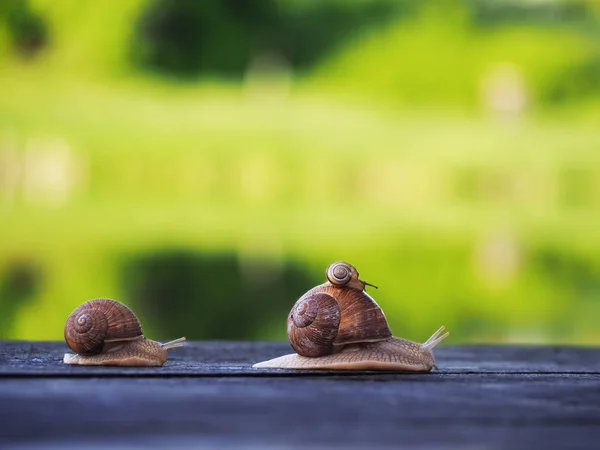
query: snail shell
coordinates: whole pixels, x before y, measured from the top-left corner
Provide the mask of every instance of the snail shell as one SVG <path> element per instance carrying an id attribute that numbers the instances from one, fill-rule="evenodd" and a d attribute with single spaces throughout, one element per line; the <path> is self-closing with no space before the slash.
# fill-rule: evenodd
<path id="1" fill-rule="evenodd" d="M 334 286 L 352 288 L 360 291 L 364 290 L 366 285 L 378 287 L 359 279 L 359 275 L 355 267 L 348 263 L 343 261 L 339 261 L 331 264 L 326 271 L 326 275 L 329 283 Z"/>
<path id="2" fill-rule="evenodd" d="M 359 274 L 353 266 L 343 260 L 330 265 L 326 272 L 328 281 L 310 290 L 299 299 L 293 307 L 288 317 L 288 336 L 291 346 L 297 353 L 283 356 L 253 365 L 259 368 L 358 370 L 394 370 L 418 372 L 427 372 L 436 366 L 432 350 L 449 335 L 443 326 L 422 344 L 399 338 L 393 337 L 383 312 L 377 304 L 364 290 L 365 286 L 370 284 L 358 278 Z"/>
<path id="3" fill-rule="evenodd" d="M 300 355 L 312 357 L 320 356 L 334 352 L 344 345 L 363 342 L 376 342 L 390 338 L 392 335 L 382 310 L 377 304 L 366 292 L 348 288 L 339 287 L 326 283 L 310 290 L 297 301 L 290 313 L 288 319 L 288 338 L 294 350 Z"/>
<path id="4" fill-rule="evenodd" d="M 350 282 L 355 273 L 358 278 L 358 274 L 355 268 L 349 264 L 342 262 L 337 262 L 330 265 L 326 271 L 326 275 L 329 282 L 337 286 L 344 286 Z"/>
<path id="5" fill-rule="evenodd" d="M 143 338 L 143 334 L 141 324 L 131 309 L 119 302 L 109 299 L 101 298 L 88 301 L 77 308 L 70 314 L 65 325 L 64 334 L 67 345 L 75 352 L 80 355 L 92 355 L 101 353 L 107 344 L 122 341 L 134 340 Z"/>

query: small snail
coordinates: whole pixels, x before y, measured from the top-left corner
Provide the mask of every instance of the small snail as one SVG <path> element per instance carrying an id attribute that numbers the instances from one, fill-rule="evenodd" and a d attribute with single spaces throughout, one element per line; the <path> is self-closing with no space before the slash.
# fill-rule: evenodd
<path id="1" fill-rule="evenodd" d="M 95 365 L 137 366 L 161 366 L 167 361 L 167 350 L 183 346 L 184 337 L 175 340 L 164 344 L 147 339 L 143 336 L 141 324 L 131 309 L 115 300 L 100 298 L 83 303 L 70 314 L 65 325 L 64 334 L 67 344 L 76 354 L 64 354 L 64 364 Z"/>
<path id="2" fill-rule="evenodd" d="M 341 260 L 330 265 L 326 273 L 328 281 L 308 291 L 296 303 L 289 314 L 287 327 L 290 344 L 297 353 L 283 356 L 253 365 L 258 368 L 318 369 L 373 370 L 393 370 L 417 372 L 427 372 L 436 367 L 432 349 L 449 336 L 448 332 L 441 335 L 445 328 L 443 326 L 437 331 L 423 344 L 412 342 L 404 339 L 393 337 L 383 312 L 377 304 L 364 290 L 366 285 L 374 286 L 359 279 L 359 274 L 353 266 Z"/>

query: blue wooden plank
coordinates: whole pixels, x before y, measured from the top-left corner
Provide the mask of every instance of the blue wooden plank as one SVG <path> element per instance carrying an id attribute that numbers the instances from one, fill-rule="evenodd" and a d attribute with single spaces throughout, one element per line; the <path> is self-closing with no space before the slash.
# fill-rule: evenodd
<path id="1" fill-rule="evenodd" d="M 97 376 L 231 376 L 239 375 L 258 376 L 298 376 L 306 374 L 314 375 L 315 371 L 255 369 L 251 367 L 254 363 L 292 352 L 287 343 L 260 342 L 220 342 L 216 341 L 186 342 L 185 348 L 171 350 L 166 365 L 160 368 L 84 367 L 62 364 L 63 354 L 69 350 L 63 342 L 0 341 L 0 376 L 72 376 L 76 377 Z M 516 346 L 486 345 L 466 346 L 445 345 L 434 351 L 439 368 L 437 373 L 571 373 L 600 373 L 600 349 L 588 347 Z M 321 371 L 321 376 L 337 372 Z"/>
<path id="2" fill-rule="evenodd" d="M 525 449 L 594 448 L 600 437 L 600 349 L 577 347 L 497 346 L 443 346 L 437 353 L 441 370 L 429 374 L 305 372 L 258 370 L 251 367 L 254 362 L 287 352 L 289 347 L 283 343 L 239 342 L 195 342 L 173 352 L 170 362 L 164 368 L 98 368 L 65 366 L 60 362 L 65 344 L 57 342 L 0 341 L 0 448 L 197 448 L 394 448 L 431 449 L 448 448 Z"/>

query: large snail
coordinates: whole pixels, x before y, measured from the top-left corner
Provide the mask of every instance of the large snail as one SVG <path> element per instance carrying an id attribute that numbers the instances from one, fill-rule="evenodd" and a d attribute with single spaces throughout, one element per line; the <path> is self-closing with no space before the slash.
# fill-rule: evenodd
<path id="1" fill-rule="evenodd" d="M 448 336 L 448 332 L 441 334 L 444 330 L 443 326 L 437 331 L 423 344 L 412 342 L 404 339 L 393 337 L 383 312 L 377 304 L 364 290 L 366 285 L 374 286 L 359 279 L 359 274 L 353 266 L 341 260 L 330 265 L 326 273 L 328 281 L 308 291 L 295 304 L 288 317 L 288 336 L 291 346 L 297 353 L 283 356 L 253 365 L 258 368 L 372 370 L 392 370 L 418 372 L 427 372 L 436 367 L 432 349 Z"/>
<path id="2" fill-rule="evenodd" d="M 167 350 L 183 346 L 184 337 L 175 340 L 164 344 L 145 338 L 142 332 L 141 324 L 131 309 L 115 300 L 101 298 L 88 301 L 77 308 L 70 314 L 65 325 L 64 334 L 67 344 L 76 354 L 64 354 L 64 364 L 95 365 L 138 366 L 161 366 L 167 361 Z"/>

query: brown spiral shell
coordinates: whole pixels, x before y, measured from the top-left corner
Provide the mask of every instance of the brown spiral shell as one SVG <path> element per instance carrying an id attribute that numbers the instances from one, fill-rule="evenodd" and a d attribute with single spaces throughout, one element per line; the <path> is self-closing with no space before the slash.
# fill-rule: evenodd
<path id="1" fill-rule="evenodd" d="M 318 293 L 314 295 L 305 296 L 298 300 L 291 311 L 288 320 L 288 334 L 291 345 L 297 353 L 306 356 L 315 357 L 333 353 L 333 343 L 337 334 L 341 316 L 341 311 L 335 299 L 330 294 Z"/>
<path id="2" fill-rule="evenodd" d="M 382 310 L 377 304 L 366 292 L 347 287 L 339 287 L 326 283 L 310 290 L 299 299 L 292 309 L 288 318 L 288 336 L 290 343 L 296 352 L 303 356 L 315 357 L 333 353 L 345 345 L 353 343 L 370 342 L 375 342 L 389 339 L 392 335 Z"/>
<path id="3" fill-rule="evenodd" d="M 121 303 L 114 300 L 101 298 L 88 301 L 76 308 L 68 317 L 64 331 L 65 341 L 72 350 L 81 355 L 91 355 L 100 353 L 106 342 L 114 342 L 122 340 L 131 340 L 143 336 L 141 324 L 131 309 Z"/>
<path id="4" fill-rule="evenodd" d="M 330 283 L 337 286 L 343 286 L 349 283 L 355 273 L 357 277 L 358 275 L 354 267 L 346 262 L 341 261 L 339 262 L 333 263 L 327 268 L 326 275 Z"/>

